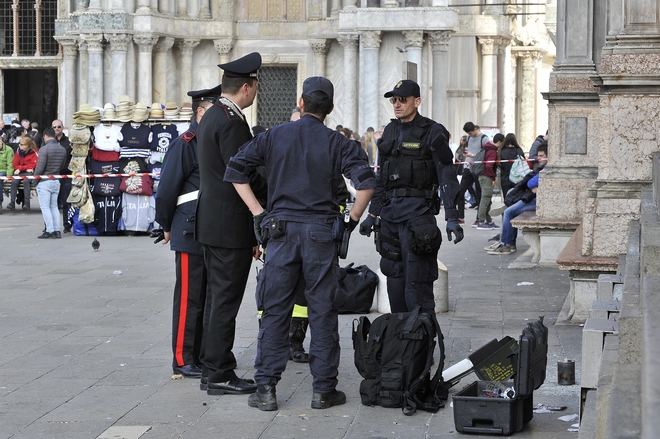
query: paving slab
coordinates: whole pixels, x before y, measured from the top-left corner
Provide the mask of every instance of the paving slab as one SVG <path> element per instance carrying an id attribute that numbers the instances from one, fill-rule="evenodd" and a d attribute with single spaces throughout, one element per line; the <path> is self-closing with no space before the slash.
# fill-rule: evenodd
<path id="1" fill-rule="evenodd" d="M 0 259 L 0 417 L 0 439 L 44 438 L 93 439 L 133 426 L 142 439 L 276 439 L 280 438 L 361 439 L 442 439 L 463 436 L 455 431 L 451 396 L 477 378 L 473 373 L 451 389 L 447 405 L 435 414 L 420 412 L 410 418 L 397 409 L 362 406 L 358 390 L 361 379 L 353 364 L 351 329 L 355 315 L 340 315 L 341 358 L 338 388 L 347 394 L 347 404 L 326 410 L 311 410 L 311 376 L 307 365 L 290 363 L 277 388 L 280 409 L 270 413 L 247 407 L 247 396 L 209 396 L 199 390 L 198 380 L 172 380 L 171 325 L 174 255 L 166 246 L 154 245 L 148 236 L 98 237 L 102 247 L 96 253 L 91 247 L 92 238 L 65 234 L 61 240 L 37 240 L 44 223 L 37 209 L 27 212 L 0 211 L 0 242 L 4 251 Z M 578 412 L 581 330 L 577 325 L 554 326 L 569 289 L 568 275 L 551 266 L 514 270 L 507 268 L 519 255 L 488 255 L 483 248 L 497 231 L 480 231 L 465 227 L 465 240 L 457 245 L 445 240 L 438 255 L 449 271 L 449 312 L 437 315 L 445 338 L 445 367 L 456 363 L 487 342 L 508 335 L 517 339 L 525 325 L 544 314 L 550 337 L 546 382 L 534 394 L 534 403 L 567 406 L 564 412 L 536 415 L 516 437 L 539 439 L 577 438 L 557 417 Z M 255 277 L 251 274 L 237 322 L 235 349 L 239 376 L 252 377 L 258 321 L 254 300 Z M 349 256 L 340 264 L 366 264 L 376 272 L 380 257 L 374 252 L 373 238 L 353 234 Z M 555 365 L 566 358 L 576 360 L 577 385 L 558 386 Z M 520 238 L 518 253 L 529 248 Z M 470 224 L 475 213 L 469 210 L 465 221 Z M 380 314 L 373 312 L 368 315 L 372 321 Z"/>

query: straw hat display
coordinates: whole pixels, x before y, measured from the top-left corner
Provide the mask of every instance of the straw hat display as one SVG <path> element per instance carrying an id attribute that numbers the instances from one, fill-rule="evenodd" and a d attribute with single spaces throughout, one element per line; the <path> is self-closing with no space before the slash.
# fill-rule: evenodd
<path id="1" fill-rule="evenodd" d="M 100 123 L 101 118 L 100 113 L 98 109 L 93 109 L 89 104 L 85 103 L 81 105 L 79 111 L 73 114 L 73 123 L 88 126 L 94 126 Z"/>
<path id="2" fill-rule="evenodd" d="M 167 102 L 165 107 L 164 114 L 165 119 L 174 119 L 178 118 L 179 114 L 179 109 L 176 103 L 174 102 Z"/>
<path id="3" fill-rule="evenodd" d="M 138 101 L 134 108 L 133 113 L 131 120 L 135 122 L 142 122 L 146 120 L 148 118 L 149 114 L 146 104 L 139 102 Z"/>
<path id="4" fill-rule="evenodd" d="M 129 96 L 124 95 L 120 97 L 120 100 L 116 107 L 116 116 L 119 121 L 124 122 L 130 122 L 133 116 L 133 112 L 135 105 L 132 101 L 131 103 Z"/>
<path id="5" fill-rule="evenodd" d="M 164 118 L 164 113 L 162 105 L 159 103 L 152 103 L 149 117 L 153 119 L 160 119 Z"/>
<path id="6" fill-rule="evenodd" d="M 117 118 L 115 110 L 115 106 L 111 103 L 106 103 L 104 107 L 102 116 L 102 120 L 113 120 Z"/>
<path id="7" fill-rule="evenodd" d="M 179 119 L 183 119 L 185 120 L 190 119 L 193 115 L 193 111 L 191 106 L 182 106 L 178 116 Z"/>

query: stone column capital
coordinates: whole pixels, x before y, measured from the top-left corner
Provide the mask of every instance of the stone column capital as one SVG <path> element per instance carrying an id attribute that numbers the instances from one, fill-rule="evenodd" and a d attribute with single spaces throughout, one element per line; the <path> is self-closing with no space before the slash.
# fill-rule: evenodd
<path id="1" fill-rule="evenodd" d="M 138 49 L 140 53 L 152 53 L 154 45 L 158 42 L 158 37 L 153 35 L 147 34 L 138 34 L 133 36 L 133 41 L 138 45 Z"/>
<path id="2" fill-rule="evenodd" d="M 478 41 L 481 46 L 482 55 L 497 55 L 501 54 L 506 46 L 510 43 L 509 39 L 501 37 L 478 37 Z"/>
<path id="3" fill-rule="evenodd" d="M 233 47 L 235 40 L 234 38 L 223 38 L 219 39 L 213 39 L 214 46 L 216 50 L 219 55 L 226 55 L 230 53 Z"/>
<path id="4" fill-rule="evenodd" d="M 157 43 L 154 45 L 153 51 L 162 53 L 166 52 L 172 48 L 174 44 L 175 39 L 172 37 L 164 37 L 160 39 L 159 39 Z"/>
<path id="5" fill-rule="evenodd" d="M 417 30 L 411 31 L 402 31 L 403 36 L 403 40 L 405 47 L 409 47 L 422 48 L 424 41 L 424 35 L 423 31 Z"/>
<path id="6" fill-rule="evenodd" d="M 326 55 L 330 47 L 329 40 L 325 39 L 309 39 L 309 43 L 315 55 Z"/>
<path id="7" fill-rule="evenodd" d="M 360 34 L 360 39 L 364 48 L 379 49 L 381 42 L 381 36 L 380 38 L 381 31 L 365 31 Z"/>
<path id="8" fill-rule="evenodd" d="M 106 40 L 110 42 L 111 51 L 115 52 L 119 51 L 127 52 L 128 45 L 131 41 L 131 36 L 127 34 L 120 34 L 114 33 L 112 34 L 106 34 Z"/>
<path id="9" fill-rule="evenodd" d="M 85 43 L 89 52 L 103 52 L 103 34 L 80 34 Z"/>
<path id="10" fill-rule="evenodd" d="M 77 42 L 76 38 L 72 37 L 65 37 L 59 36 L 54 38 L 62 45 L 63 49 L 63 54 L 65 58 L 72 57 L 76 57 L 78 52 Z"/>
<path id="11" fill-rule="evenodd" d="M 357 50 L 359 38 L 359 34 L 355 33 L 339 33 L 337 40 L 339 44 L 343 46 L 345 50 Z"/>
<path id="12" fill-rule="evenodd" d="M 435 31 L 428 33 L 429 38 L 429 42 L 431 46 L 431 51 L 438 51 L 447 52 L 449 48 L 449 44 L 451 39 L 452 31 Z"/>
<path id="13" fill-rule="evenodd" d="M 516 57 L 521 59 L 522 64 L 523 68 L 534 68 L 543 58 L 546 52 L 542 50 L 519 50 L 515 52 Z"/>
<path id="14" fill-rule="evenodd" d="M 178 40 L 176 43 L 177 48 L 180 50 L 181 54 L 189 55 L 193 53 L 193 49 L 200 44 L 201 40 L 199 39 L 184 39 L 182 40 Z"/>

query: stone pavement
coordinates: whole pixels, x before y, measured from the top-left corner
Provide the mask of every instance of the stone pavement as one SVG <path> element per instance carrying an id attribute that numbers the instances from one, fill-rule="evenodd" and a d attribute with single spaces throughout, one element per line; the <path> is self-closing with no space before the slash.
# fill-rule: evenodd
<path id="1" fill-rule="evenodd" d="M 248 408 L 245 396 L 209 396 L 199 390 L 197 380 L 172 380 L 171 315 L 175 254 L 146 236 L 126 237 L 100 237 L 101 248 L 97 253 L 90 248 L 93 238 L 65 235 L 59 240 L 37 240 L 43 226 L 40 212 L 35 208 L 28 212 L 0 211 L 0 439 L 61 439 L 130 438 L 245 439 L 313 438 L 428 439 L 471 437 L 455 432 L 451 400 L 436 414 L 421 412 L 407 418 L 400 409 L 361 406 L 358 389 L 361 378 L 353 365 L 351 334 L 352 315 L 339 316 L 342 353 L 338 388 L 347 394 L 347 404 L 324 410 L 311 410 L 311 378 L 307 365 L 290 363 L 277 389 L 280 409 L 271 413 Z M 540 439 L 577 438 L 577 433 L 567 431 L 571 424 L 557 420 L 559 416 L 578 413 L 580 386 L 557 386 L 556 361 L 574 359 L 579 384 L 581 327 L 554 324 L 568 292 L 568 274 L 550 266 L 516 271 L 506 267 L 518 254 L 503 256 L 487 255 L 482 249 L 496 232 L 471 229 L 476 211 L 467 210 L 466 239 L 458 245 L 444 241 L 439 257 L 449 269 L 450 311 L 437 316 L 445 336 L 446 366 L 456 363 L 490 340 L 508 335 L 517 339 L 526 323 L 543 314 L 550 333 L 547 379 L 534 396 L 534 403 L 568 406 L 565 411 L 536 415 L 516 437 Z M 240 376 L 251 377 L 256 348 L 257 319 L 253 296 L 256 280 L 251 276 L 237 323 L 236 353 Z M 379 261 L 371 238 L 353 234 L 348 259 L 340 264 L 366 264 L 376 271 Z M 471 374 L 449 392 L 454 393 L 477 378 Z M 528 247 L 520 237 L 519 253 Z"/>

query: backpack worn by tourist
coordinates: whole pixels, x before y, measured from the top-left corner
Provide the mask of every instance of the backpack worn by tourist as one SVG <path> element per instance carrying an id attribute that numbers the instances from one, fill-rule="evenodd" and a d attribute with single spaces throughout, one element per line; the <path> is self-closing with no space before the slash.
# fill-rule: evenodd
<path id="1" fill-rule="evenodd" d="M 377 317 L 372 324 L 367 317 L 363 316 L 353 322 L 353 343 L 355 354 L 355 364 L 360 374 L 364 379 L 360 385 L 361 403 L 368 406 L 401 407 L 405 415 L 412 415 L 419 409 L 431 412 L 436 412 L 445 405 L 440 399 L 446 399 L 446 389 L 442 398 L 438 391 L 442 386 L 442 372 L 444 364 L 444 346 L 443 337 L 435 315 L 420 312 L 420 307 L 416 307 L 412 312 L 387 314 Z M 440 359 L 436 373 L 431 378 L 430 373 L 437 336 L 440 353 Z"/>
<path id="2" fill-rule="evenodd" d="M 486 164 L 484 163 L 486 156 L 486 152 L 483 146 L 483 141 L 484 137 L 488 137 L 484 134 L 482 134 L 480 139 L 482 146 L 480 150 L 474 157 L 474 162 L 470 166 L 470 170 L 472 174 L 476 177 L 483 175 L 485 172 Z"/>

